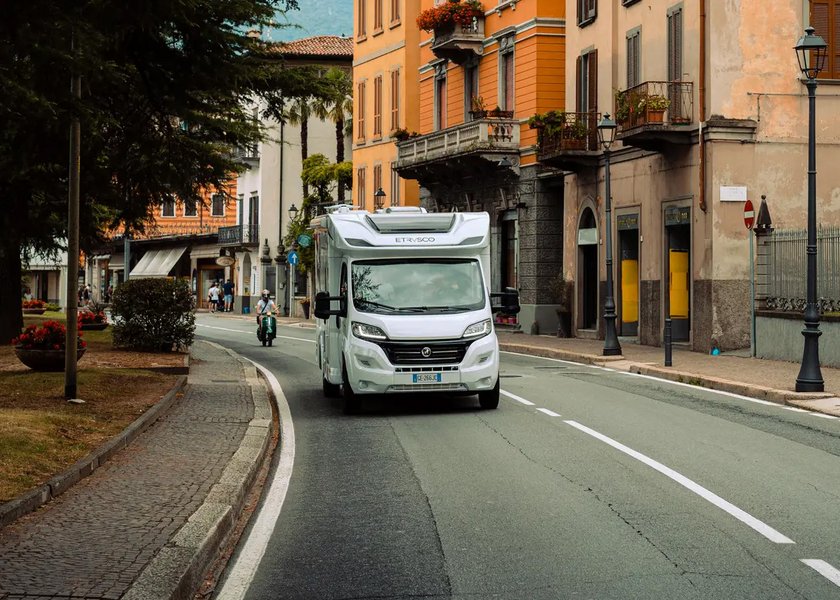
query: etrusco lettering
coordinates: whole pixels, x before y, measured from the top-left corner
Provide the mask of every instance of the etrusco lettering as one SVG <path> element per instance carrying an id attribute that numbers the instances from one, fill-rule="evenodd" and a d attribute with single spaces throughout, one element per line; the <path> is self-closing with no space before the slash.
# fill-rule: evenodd
<path id="1" fill-rule="evenodd" d="M 396 237 L 395 240 L 396 243 L 435 243 L 435 237 Z"/>

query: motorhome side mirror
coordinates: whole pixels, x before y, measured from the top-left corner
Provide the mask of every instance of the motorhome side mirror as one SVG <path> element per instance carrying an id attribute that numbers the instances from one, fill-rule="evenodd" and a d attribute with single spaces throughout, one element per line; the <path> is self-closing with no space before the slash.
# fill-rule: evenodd
<path id="1" fill-rule="evenodd" d="M 343 297 L 339 296 L 332 297 L 326 292 L 317 292 L 315 296 L 315 303 L 314 314 L 316 319 L 329 319 L 330 316 L 337 315 L 342 317 L 346 316 L 346 307 L 343 301 L 338 309 L 332 309 L 332 301 L 341 301 Z"/>
<path id="2" fill-rule="evenodd" d="M 491 298 L 493 299 L 492 306 L 492 312 L 496 313 L 499 312 L 508 315 L 515 315 L 520 312 L 519 295 L 519 291 L 514 288 L 507 287 L 503 292 L 492 293 Z"/>

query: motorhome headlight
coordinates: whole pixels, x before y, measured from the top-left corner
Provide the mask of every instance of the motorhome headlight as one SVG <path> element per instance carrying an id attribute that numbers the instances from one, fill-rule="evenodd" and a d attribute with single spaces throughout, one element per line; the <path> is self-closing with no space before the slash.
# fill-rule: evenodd
<path id="1" fill-rule="evenodd" d="M 472 324 L 466 328 L 462 336 L 464 338 L 479 338 L 488 335 L 492 330 L 492 323 L 490 319 L 485 319 L 485 320 Z"/>
<path id="2" fill-rule="evenodd" d="M 369 324 L 357 322 L 352 322 L 351 327 L 352 332 L 355 336 L 363 339 L 376 340 L 386 340 L 387 336 L 381 328 Z"/>

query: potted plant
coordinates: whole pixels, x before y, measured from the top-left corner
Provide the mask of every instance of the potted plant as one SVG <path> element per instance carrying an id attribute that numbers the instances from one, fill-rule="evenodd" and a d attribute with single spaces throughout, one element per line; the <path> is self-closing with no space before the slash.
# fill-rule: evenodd
<path id="1" fill-rule="evenodd" d="M 24 364 L 35 371 L 63 371 L 65 363 L 65 349 L 66 329 L 63 323 L 52 320 L 47 320 L 41 325 L 30 325 L 17 337 L 11 341 L 18 359 Z M 81 358 L 86 349 L 86 343 L 79 334 L 77 340 L 77 359 Z"/>
<path id="2" fill-rule="evenodd" d="M 484 102 L 483 97 L 474 95 L 471 98 L 471 105 L 470 114 L 473 119 L 474 120 L 486 118 L 487 112 Z"/>
<path id="3" fill-rule="evenodd" d="M 402 128 L 397 128 L 391 133 L 391 137 L 399 141 L 404 141 L 410 138 L 410 133 L 406 129 Z"/>
<path id="4" fill-rule="evenodd" d="M 311 302 L 309 298 L 305 297 L 298 302 L 302 307 L 305 319 L 309 319 Z"/>
<path id="5" fill-rule="evenodd" d="M 455 24 L 467 28 L 471 27 L 474 19 L 484 14 L 483 8 L 479 0 L 448 0 L 436 6 L 425 10 L 420 13 L 416 20 L 418 28 L 428 32 L 435 32 L 435 35 L 454 30 Z"/>
<path id="6" fill-rule="evenodd" d="M 78 313 L 79 330 L 104 330 L 108 325 L 107 318 L 104 311 L 85 310 Z"/>
<path id="7" fill-rule="evenodd" d="M 558 324 L 557 337 L 572 337 L 571 319 L 572 315 L 574 285 L 572 281 L 567 281 L 561 272 L 551 280 L 551 292 L 556 306 L 555 310 L 558 317 Z"/>
<path id="8" fill-rule="evenodd" d="M 640 96 L 637 105 L 638 113 L 646 115 L 645 121 L 648 123 L 662 123 L 664 120 L 664 113 L 670 104 L 670 100 L 664 96 L 657 94 L 648 94 Z"/>
<path id="9" fill-rule="evenodd" d="M 586 149 L 587 138 L 588 131 L 585 122 L 581 119 L 575 118 L 574 120 L 564 125 L 563 140 L 563 149 Z"/>
<path id="10" fill-rule="evenodd" d="M 30 300 L 22 300 L 22 310 L 23 314 L 34 314 L 38 315 L 43 314 L 46 310 L 46 302 L 42 300 L 34 299 Z"/>
<path id="11" fill-rule="evenodd" d="M 628 98 L 629 94 L 617 88 L 614 93 L 614 101 L 615 109 L 613 117 L 618 125 L 624 128 L 629 127 L 629 125 L 631 114 L 631 106 Z"/>

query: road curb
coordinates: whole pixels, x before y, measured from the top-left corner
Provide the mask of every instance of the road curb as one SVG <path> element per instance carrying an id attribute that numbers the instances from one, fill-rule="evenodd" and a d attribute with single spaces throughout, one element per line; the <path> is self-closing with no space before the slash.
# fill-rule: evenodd
<path id="1" fill-rule="evenodd" d="M 501 351 L 520 353 L 530 355 L 569 361 L 579 363 L 595 365 L 601 365 L 625 360 L 623 356 L 606 356 L 581 353 L 567 350 L 505 342 L 500 342 L 499 346 Z"/>
<path id="2" fill-rule="evenodd" d="M 243 367 L 246 383 L 250 386 L 254 403 L 254 415 L 238 449 L 230 459 L 219 480 L 211 489 L 203 504 L 189 518 L 187 522 L 154 557 L 124 596 L 122 600 L 190 600 L 199 589 L 207 569 L 234 529 L 243 510 L 248 493 L 254 485 L 269 450 L 272 430 L 272 411 L 268 389 L 258 375 L 255 367 L 236 353 L 214 342 L 204 341 L 220 350 L 225 351 Z"/>
<path id="3" fill-rule="evenodd" d="M 120 450 L 126 447 L 139 435 L 148 428 L 170 408 L 186 385 L 187 376 L 181 374 L 171 390 L 157 403 L 146 411 L 121 432 L 59 474 L 55 475 L 44 484 L 5 503 L 0 506 L 0 528 L 8 525 L 20 517 L 32 512 L 65 492 L 81 480 L 94 472 L 98 467 L 103 465 Z M 184 359 L 188 369 L 189 354 Z"/>

